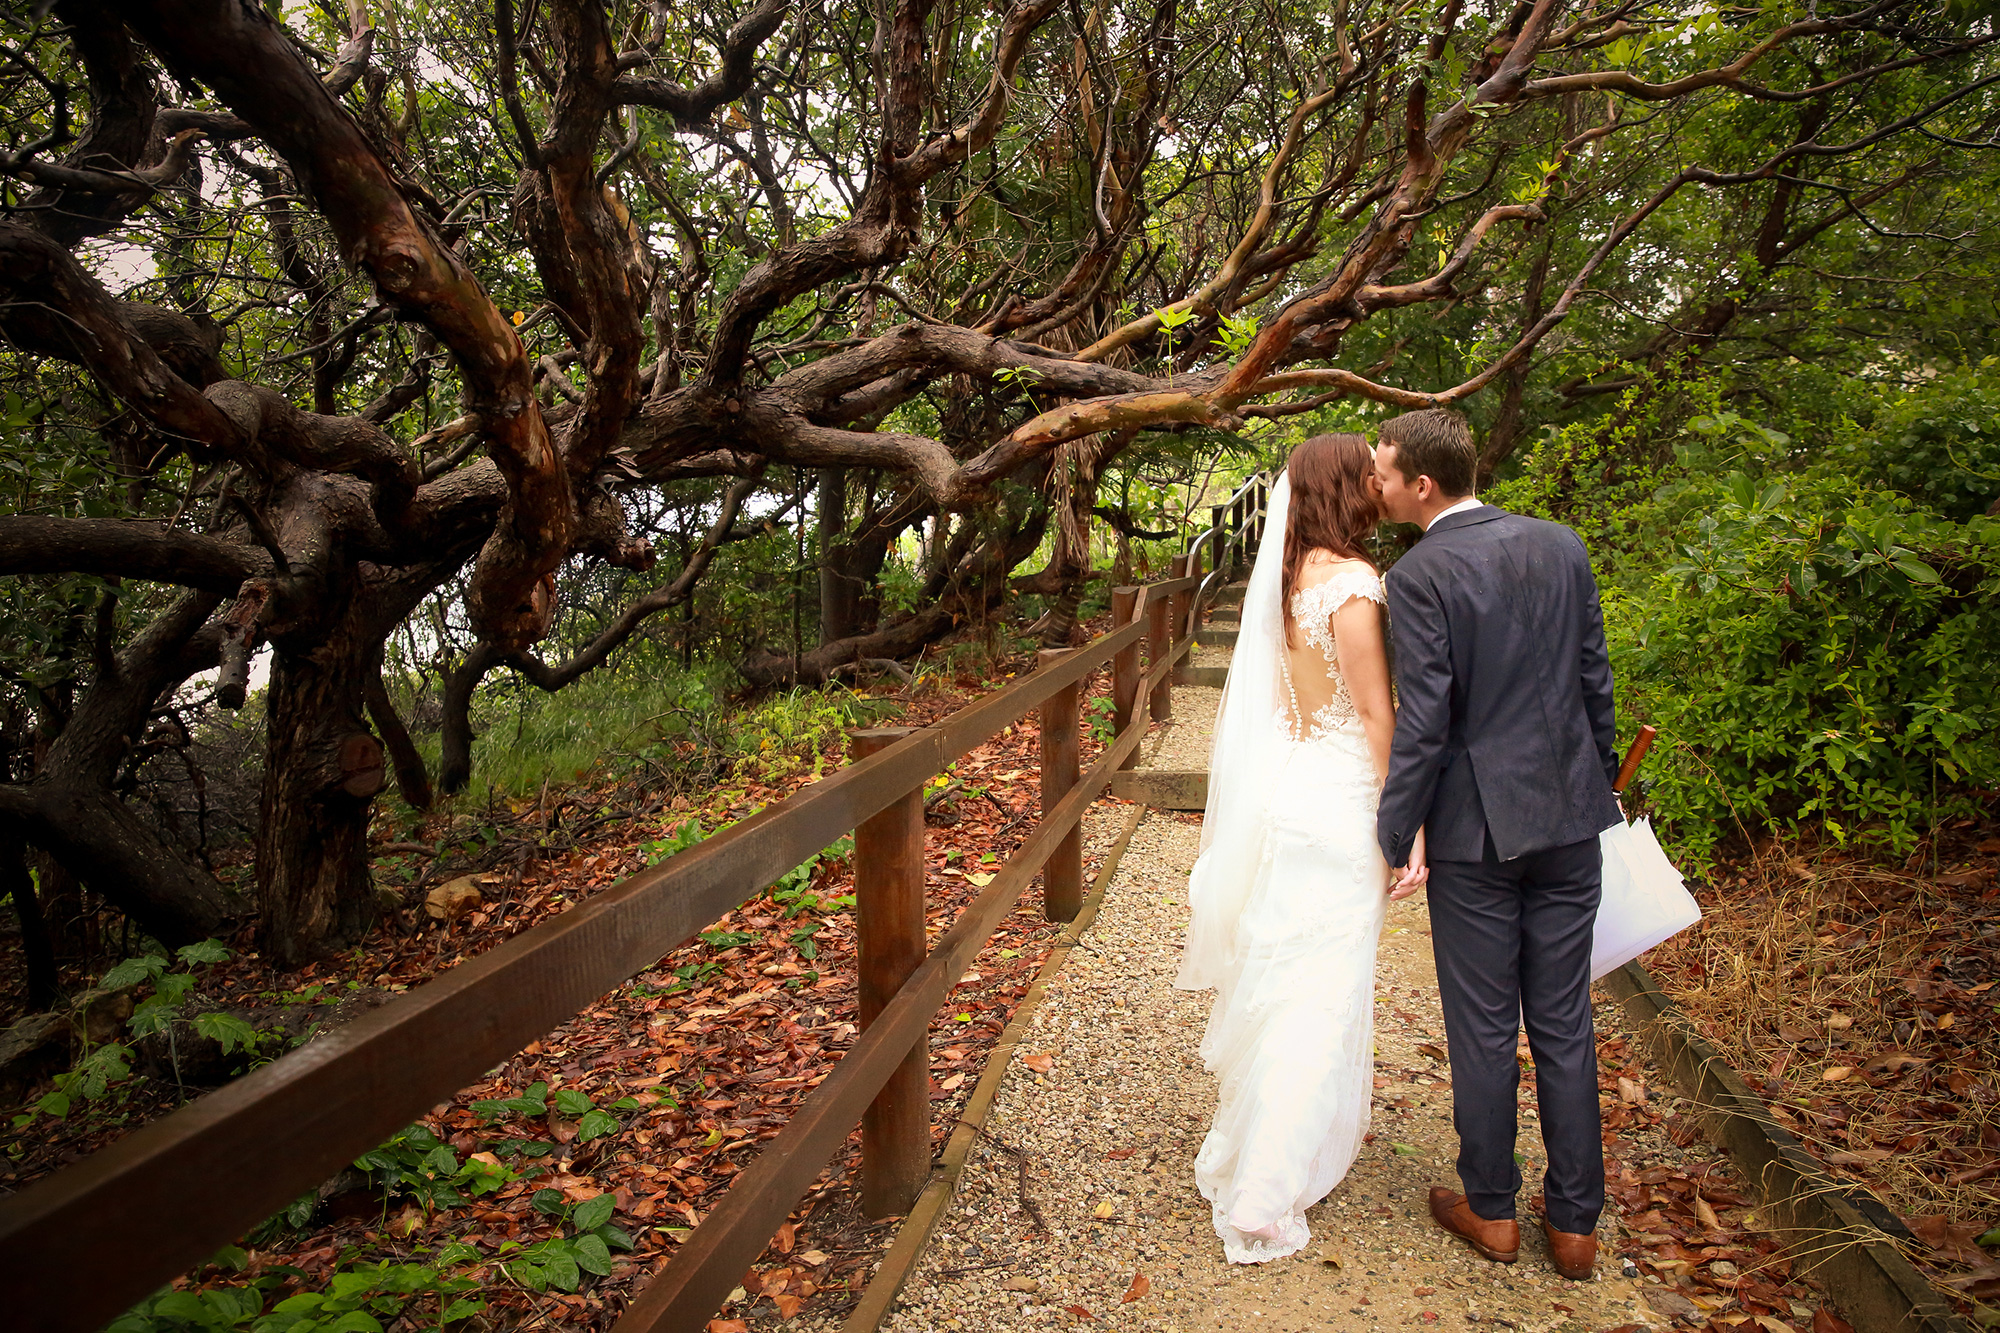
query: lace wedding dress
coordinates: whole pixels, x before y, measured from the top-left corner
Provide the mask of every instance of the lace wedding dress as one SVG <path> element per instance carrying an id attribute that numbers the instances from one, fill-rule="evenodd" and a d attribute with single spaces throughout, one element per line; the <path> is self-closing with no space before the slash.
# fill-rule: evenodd
<path id="1" fill-rule="evenodd" d="M 1381 580 L 1367 571 L 1343 572 L 1294 596 L 1294 619 L 1306 649 L 1286 657 L 1275 587 L 1258 588 L 1268 562 L 1259 557 L 1217 726 L 1205 844 L 1189 883 L 1193 917 L 1177 987 L 1217 990 L 1201 1053 L 1220 1085 L 1217 1115 L 1196 1159 L 1196 1177 L 1231 1262 L 1265 1262 L 1296 1252 L 1311 1240 L 1304 1214 L 1342 1180 L 1368 1131 L 1372 1090 L 1373 990 L 1377 944 L 1386 907 L 1386 868 L 1373 833 L 1380 786 L 1358 716 L 1336 665 L 1331 618 L 1352 597 L 1383 603 Z M 1281 553 L 1284 539 L 1275 512 L 1261 549 Z M 1301 717 L 1299 697 L 1326 702 Z"/>

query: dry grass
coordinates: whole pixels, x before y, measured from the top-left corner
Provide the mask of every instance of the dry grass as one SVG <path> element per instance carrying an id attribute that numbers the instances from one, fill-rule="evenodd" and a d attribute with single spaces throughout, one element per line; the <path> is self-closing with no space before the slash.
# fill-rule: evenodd
<path id="1" fill-rule="evenodd" d="M 1775 840 L 1719 865 L 1712 881 L 1695 889 L 1706 915 L 1701 925 L 1652 953 L 1646 962 L 1704 1035 L 1768 1102 L 1774 1119 L 1798 1136 L 1837 1178 L 1872 1189 L 1930 1243 L 1918 1256 L 1938 1279 L 1956 1280 L 1953 1294 L 2000 1295 L 2000 1269 L 1970 1241 L 2000 1221 L 2000 943 L 2000 888 L 1993 887 L 1994 829 L 1967 822 L 1899 865 L 1805 839 Z"/>

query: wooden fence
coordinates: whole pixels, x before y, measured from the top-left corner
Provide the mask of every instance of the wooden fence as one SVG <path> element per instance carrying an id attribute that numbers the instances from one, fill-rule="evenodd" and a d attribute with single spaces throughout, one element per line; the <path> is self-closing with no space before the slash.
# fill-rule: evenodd
<path id="1" fill-rule="evenodd" d="M 747 1167 L 617 1322 L 616 1333 L 692 1333 L 712 1316 L 858 1122 L 863 1123 L 862 1200 L 872 1216 L 899 1214 L 915 1199 L 931 1167 L 926 1037 L 932 1017 L 1039 870 L 1049 921 L 1074 919 L 1083 890 L 1080 820 L 1119 768 L 1131 765 L 1145 730 L 1138 701 L 1154 721 L 1169 717 L 1172 678 L 1190 647 L 1203 603 L 1247 562 L 1261 533 L 1271 477 L 1260 473 L 1241 488 L 1163 581 L 1114 593 L 1114 629 L 1079 649 L 1043 653 L 1037 670 L 926 729 L 856 732 L 851 765 L 262 1068 L 131 1133 L 97 1153 L 0 1203 L 0 1272 L 7 1276 L 10 1327 L 57 1333 L 91 1333 L 604 995 L 643 971 L 850 830 L 855 832 L 860 1037 L 788 1124 Z M 922 788 L 931 777 L 1034 709 L 1042 724 L 1041 822 L 933 948 L 924 950 Z M 1087 772 L 1079 771 L 1079 704 L 1086 677 L 1111 665 L 1116 736 Z"/>

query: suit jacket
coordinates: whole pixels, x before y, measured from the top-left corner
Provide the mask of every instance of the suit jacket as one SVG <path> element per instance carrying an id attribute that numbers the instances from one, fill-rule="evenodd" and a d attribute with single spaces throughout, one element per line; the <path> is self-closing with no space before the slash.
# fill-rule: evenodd
<path id="1" fill-rule="evenodd" d="M 1482 861 L 1488 840 L 1500 860 L 1590 839 L 1621 818 L 1612 788 L 1616 774 L 1613 685 L 1596 583 L 1582 542 L 1570 528 L 1485 506 L 1440 518 L 1385 576 L 1399 702 L 1390 765 L 1378 812 L 1378 840 L 1391 866 L 1405 864 L 1417 829 L 1425 826 L 1429 859 Z"/>

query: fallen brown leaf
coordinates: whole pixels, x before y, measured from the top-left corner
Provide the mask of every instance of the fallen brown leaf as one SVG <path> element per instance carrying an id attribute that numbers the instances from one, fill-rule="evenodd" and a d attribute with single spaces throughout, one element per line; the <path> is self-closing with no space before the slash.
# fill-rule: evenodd
<path id="1" fill-rule="evenodd" d="M 1150 1292 L 1151 1284 L 1149 1278 L 1142 1272 L 1136 1272 L 1126 1292 L 1121 1298 L 1121 1303 L 1128 1303 L 1136 1301 L 1144 1297 Z"/>
<path id="2" fill-rule="evenodd" d="M 1021 1057 L 1021 1062 L 1023 1066 L 1035 1073 L 1046 1073 L 1051 1070 L 1054 1062 L 1054 1054 L 1049 1052 L 1038 1052 Z"/>
<path id="3" fill-rule="evenodd" d="M 1968 1264 L 1983 1264 L 1988 1257 L 1974 1240 L 1984 1229 L 1978 1224 L 1954 1222 L 1947 1216 L 1906 1217 L 1906 1223 L 1914 1234 L 1941 1257 L 1949 1261 Z"/>

